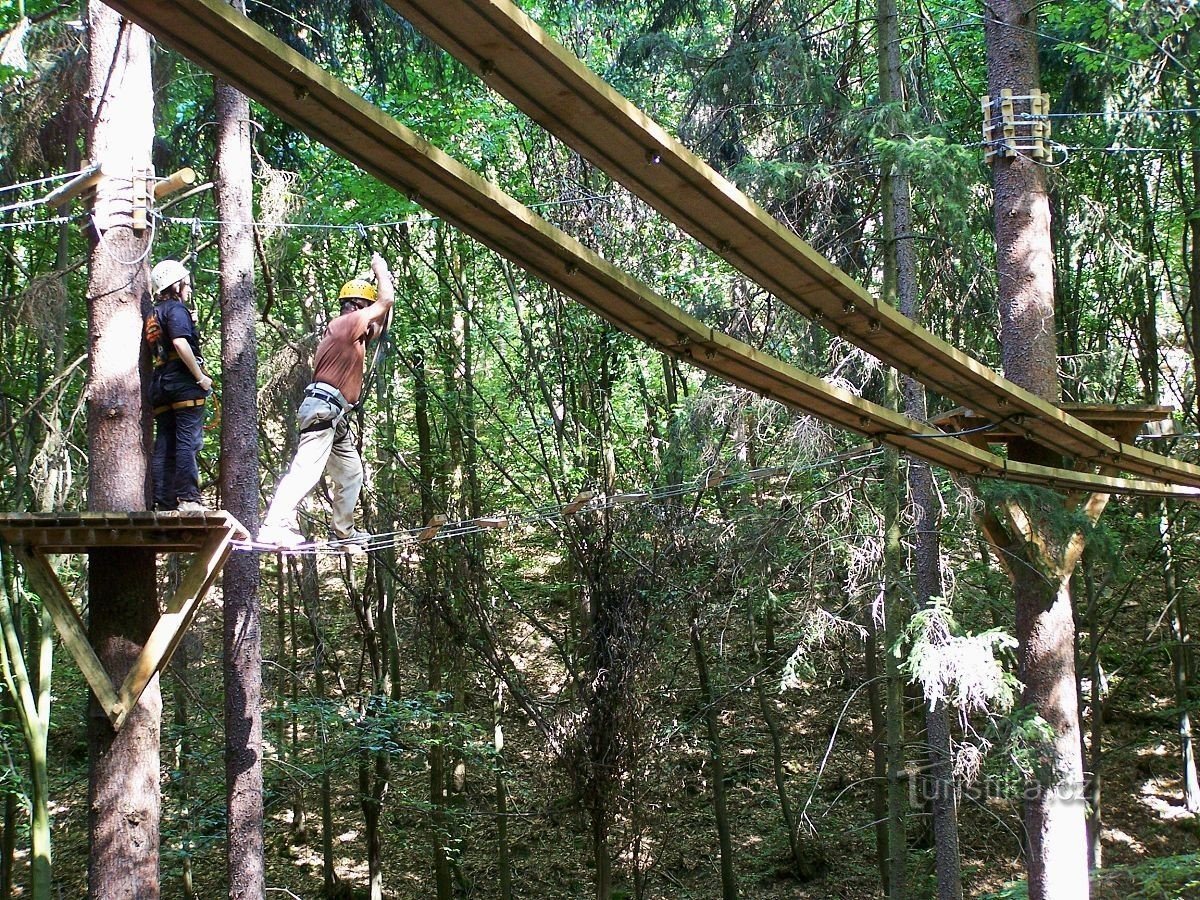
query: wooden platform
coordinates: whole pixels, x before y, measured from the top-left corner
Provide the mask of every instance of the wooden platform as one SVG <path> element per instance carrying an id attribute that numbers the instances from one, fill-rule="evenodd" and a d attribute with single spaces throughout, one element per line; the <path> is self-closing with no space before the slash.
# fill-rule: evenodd
<path id="1" fill-rule="evenodd" d="M 233 539 L 249 539 L 249 532 L 227 511 L 199 513 L 111 512 L 0 514 L 0 539 L 7 543 L 24 568 L 31 586 L 45 603 L 62 638 L 116 730 L 120 728 L 151 680 L 165 668 L 229 555 Z M 73 554 L 124 549 L 190 553 L 194 555 L 130 672 L 119 687 L 115 685 L 88 641 L 87 629 L 47 557 L 54 554 Z"/>
<path id="2" fill-rule="evenodd" d="M 1132 442 L 1147 423 L 1169 419 L 1174 411 L 1172 407 L 1159 405 L 1125 405 L 1065 403 L 1058 405 L 1065 413 L 1121 442 Z M 966 408 L 960 407 L 937 416 L 932 420 L 932 424 L 978 447 L 996 444 L 1006 444 L 1013 440 L 1030 438 L 1033 425 L 1027 426 L 1019 415 L 997 423 Z"/>

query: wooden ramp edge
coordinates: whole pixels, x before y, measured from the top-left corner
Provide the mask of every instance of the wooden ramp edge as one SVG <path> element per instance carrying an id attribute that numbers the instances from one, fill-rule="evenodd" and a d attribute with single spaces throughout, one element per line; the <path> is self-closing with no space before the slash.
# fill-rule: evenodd
<path id="1" fill-rule="evenodd" d="M 114 8 L 201 66 L 270 108 L 281 118 L 473 237 L 644 343 L 755 392 L 945 468 L 968 475 L 1003 478 L 1076 490 L 1196 498 L 1200 489 L 1149 480 L 1133 480 L 1013 462 L 858 397 L 708 327 L 542 219 L 498 188 L 414 133 L 221 0 L 105 0 Z"/>
<path id="2" fill-rule="evenodd" d="M 249 539 L 248 532 L 228 511 L 183 514 L 146 512 L 20 513 L 0 514 L 0 539 L 11 546 L 14 556 L 25 570 L 28 582 L 46 605 L 65 646 L 74 658 L 115 731 L 120 729 L 151 681 L 163 671 L 198 612 L 201 604 L 228 557 L 233 539 Z M 123 549 L 193 553 L 192 559 L 140 653 L 119 687 L 115 685 L 88 639 L 87 628 L 47 556 Z"/>
<path id="3" fill-rule="evenodd" d="M 539 124 L 754 281 L 806 316 L 900 371 L 994 422 L 1019 422 L 1028 438 L 1064 456 L 1183 484 L 1200 485 L 1200 468 L 1120 442 L 1013 383 L 876 298 L 685 147 L 608 84 L 508 0 L 387 0 L 389 5 Z"/>

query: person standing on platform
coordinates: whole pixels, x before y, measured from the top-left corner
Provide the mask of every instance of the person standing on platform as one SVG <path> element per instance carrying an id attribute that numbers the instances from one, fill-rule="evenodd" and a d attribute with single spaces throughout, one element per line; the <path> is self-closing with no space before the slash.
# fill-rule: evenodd
<path id="1" fill-rule="evenodd" d="M 354 526 L 354 515 L 364 478 L 363 464 L 349 432 L 349 415 L 361 397 L 367 344 L 382 333 L 395 300 L 391 273 L 384 259 L 376 252 L 370 260 L 375 284 L 364 278 L 349 280 L 339 291 L 340 314 L 327 328 L 314 357 L 313 382 L 306 387 L 297 415 L 300 438 L 296 454 L 287 473 L 280 481 L 258 534 L 258 542 L 287 549 L 296 547 L 305 540 L 298 527 L 294 511 L 325 473 L 330 477 L 333 536 L 338 540 L 363 544 L 370 536 Z"/>
<path id="2" fill-rule="evenodd" d="M 190 513 L 205 512 L 200 490 L 198 458 L 203 439 L 202 424 L 206 400 L 214 381 L 203 369 L 199 332 L 189 304 L 192 294 L 190 271 L 179 260 L 167 259 L 156 264 L 151 273 L 151 287 L 155 305 L 145 321 L 145 336 L 154 366 L 150 393 L 155 422 L 155 436 L 152 459 L 153 498 L 155 510 Z"/>

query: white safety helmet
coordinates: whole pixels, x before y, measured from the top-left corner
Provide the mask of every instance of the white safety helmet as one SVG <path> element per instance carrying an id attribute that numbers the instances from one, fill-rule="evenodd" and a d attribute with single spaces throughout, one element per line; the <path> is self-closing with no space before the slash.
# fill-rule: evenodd
<path id="1" fill-rule="evenodd" d="M 186 278 L 190 277 L 189 271 L 180 261 L 172 259 L 165 259 L 156 264 L 151 271 L 151 287 L 153 295 L 157 296 Z"/>

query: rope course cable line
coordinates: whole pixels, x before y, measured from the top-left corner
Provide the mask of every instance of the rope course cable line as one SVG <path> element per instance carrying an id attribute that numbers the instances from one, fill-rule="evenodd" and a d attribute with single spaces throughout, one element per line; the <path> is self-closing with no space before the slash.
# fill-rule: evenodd
<path id="1" fill-rule="evenodd" d="M 72 216 L 58 216 L 52 218 L 27 221 L 0 222 L 0 230 L 36 227 L 42 225 L 58 225 L 68 223 L 74 220 Z"/>
<path id="2" fill-rule="evenodd" d="M 278 547 L 247 540 L 235 540 L 232 545 L 236 550 L 268 553 L 311 554 L 344 553 L 349 548 L 360 547 L 368 553 L 435 541 L 451 540 L 485 532 L 515 531 L 524 526 L 554 521 L 582 513 L 603 511 L 625 506 L 649 504 L 709 489 L 727 489 L 760 480 L 817 471 L 842 463 L 867 460 L 883 452 L 878 448 L 868 446 L 854 449 L 807 466 L 792 467 L 778 466 L 762 467 L 727 476 L 721 475 L 718 467 L 691 481 L 642 490 L 606 494 L 582 492 L 569 502 L 548 505 L 522 512 L 507 511 L 451 522 L 437 522 L 435 532 L 430 524 L 371 535 L 366 547 L 356 540 L 335 540 L 316 542 L 285 550 Z"/>
<path id="3" fill-rule="evenodd" d="M 302 230 L 306 229 L 357 232 L 406 226 L 442 221 L 441 216 L 427 215 L 424 216 L 372 223 L 311 223 L 268 221 L 258 220 L 254 224 L 258 227 Z M 162 223 L 174 225 L 183 224 L 215 227 L 228 223 L 220 219 L 208 219 L 192 217 L 157 215 Z M 614 195 L 596 195 L 530 204 L 528 208 L 545 208 L 597 201 L 609 201 L 614 199 Z"/>
<path id="4" fill-rule="evenodd" d="M 1047 114 L 1049 118 L 1103 118 L 1126 117 L 1140 117 L 1155 118 L 1163 116 L 1187 116 L 1200 115 L 1200 107 L 1183 107 L 1162 109 L 1146 108 L 1127 110 L 1101 111 L 1053 112 Z"/>
<path id="5" fill-rule="evenodd" d="M 0 214 L 5 214 L 39 206 L 43 201 L 39 198 L 27 200 L 19 201 L 4 206 L 0 206 Z"/>
<path id="6" fill-rule="evenodd" d="M 1004 27 L 1045 39 L 1057 45 L 1073 47 L 1115 61 L 1122 62 L 1135 66 L 1147 66 L 1147 61 L 1128 58 L 1045 32 L 1010 23 L 998 23 Z M 971 17 L 981 24 L 988 22 L 988 17 L 983 14 L 960 8 L 938 0 L 924 0 L 929 5 Z M 955 27 L 968 27 L 966 22 L 955 23 Z M 1172 55 L 1172 60 L 1179 64 Z"/>
<path id="7" fill-rule="evenodd" d="M 87 170 L 81 169 L 77 171 L 42 177 L 37 179 L 8 185 L 0 185 L 0 193 L 20 190 L 27 187 L 31 187 L 62 180 L 68 180 L 82 174 Z"/>

